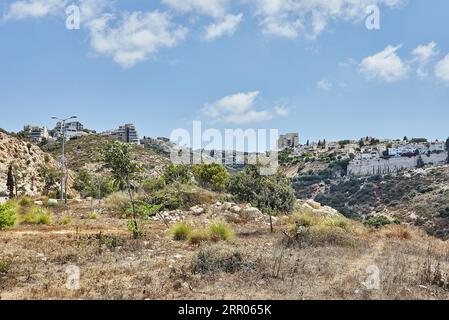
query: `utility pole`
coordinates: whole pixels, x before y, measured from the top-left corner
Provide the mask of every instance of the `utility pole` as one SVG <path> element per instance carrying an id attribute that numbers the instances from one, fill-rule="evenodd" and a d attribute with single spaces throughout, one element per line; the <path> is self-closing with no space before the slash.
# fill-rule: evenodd
<path id="1" fill-rule="evenodd" d="M 66 175 L 65 154 L 65 139 L 66 125 L 66 121 L 77 118 L 77 116 L 73 116 L 65 119 L 63 119 L 56 117 L 52 117 L 53 120 L 59 120 L 59 121 L 61 125 L 62 149 L 61 160 L 61 169 L 62 175 L 61 179 L 60 192 L 60 198 L 62 202 L 64 199 L 64 195 L 67 191 L 66 184 Z M 65 197 L 65 201 L 67 204 L 67 197 Z"/>

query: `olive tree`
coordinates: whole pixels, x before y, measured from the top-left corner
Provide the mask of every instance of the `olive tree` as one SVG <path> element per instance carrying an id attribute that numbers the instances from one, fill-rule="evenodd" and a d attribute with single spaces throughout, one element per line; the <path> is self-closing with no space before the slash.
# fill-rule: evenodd
<path id="1" fill-rule="evenodd" d="M 131 220 L 128 224 L 129 229 L 132 231 L 135 238 L 139 236 L 141 232 L 138 220 L 138 216 L 133 197 L 132 184 L 139 179 L 139 174 L 144 170 L 135 160 L 132 151 L 132 145 L 116 141 L 115 141 L 108 144 L 105 149 L 102 158 L 105 168 L 110 170 L 114 180 L 114 184 L 122 190 L 127 190 L 131 202 L 132 212 Z"/>

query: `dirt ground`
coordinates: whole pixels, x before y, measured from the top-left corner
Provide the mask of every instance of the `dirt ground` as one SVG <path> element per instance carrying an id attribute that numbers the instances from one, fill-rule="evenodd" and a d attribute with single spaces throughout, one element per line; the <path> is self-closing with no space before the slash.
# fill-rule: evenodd
<path id="1" fill-rule="evenodd" d="M 282 233 L 284 226 L 276 226 L 276 233 L 270 233 L 269 226 L 257 224 L 244 224 L 232 225 L 237 236 L 227 244 L 242 252 L 244 266 L 235 273 L 216 272 L 205 274 L 194 274 L 191 270 L 191 261 L 201 248 L 186 243 L 172 240 L 168 232 L 168 228 L 163 222 L 147 222 L 145 235 L 136 241 L 126 229 L 126 220 L 102 216 L 95 220 L 82 219 L 86 212 L 90 210 L 89 204 L 84 203 L 71 206 L 67 209 L 58 209 L 56 215 L 70 213 L 75 220 L 69 226 L 18 226 L 7 231 L 0 231 L 0 271 L 0 299 L 231 299 L 286 299 L 290 300 L 313 299 L 449 299 L 449 293 L 446 281 L 449 268 L 449 246 L 444 242 L 427 236 L 415 229 L 408 230 L 407 237 L 397 236 L 387 228 L 359 236 L 351 245 L 286 246 L 286 236 Z M 73 274 L 73 267 L 79 268 L 79 288 L 67 287 L 68 282 Z M 375 279 L 378 271 L 379 287 L 368 285 L 370 279 Z M 191 217 L 199 222 L 200 217 Z"/>

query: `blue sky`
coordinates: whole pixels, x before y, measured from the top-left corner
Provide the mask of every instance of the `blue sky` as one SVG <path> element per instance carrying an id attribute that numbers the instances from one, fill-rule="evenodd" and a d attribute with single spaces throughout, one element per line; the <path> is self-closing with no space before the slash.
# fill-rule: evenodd
<path id="1" fill-rule="evenodd" d="M 422 137 L 443 139 L 449 136 L 449 41 L 447 36 L 449 4 L 447 0 L 418 1 L 390 0 L 333 1 L 313 0 L 163 0 L 159 1 L 129 0 L 125 1 L 3 0 L 0 4 L 0 127 L 16 132 L 26 123 L 52 125 L 51 115 L 66 116 L 76 114 L 87 127 L 101 131 L 129 122 L 135 123 L 143 136 L 168 136 L 176 128 L 191 128 L 193 120 L 203 120 L 203 128 L 277 128 L 281 132 L 300 132 L 303 140 L 357 138 L 369 135 L 383 138 Z M 68 30 L 65 25 L 66 17 L 65 10 L 72 2 L 80 6 L 81 30 Z M 372 3 L 380 7 L 380 30 L 368 30 L 365 26 L 365 8 Z"/>

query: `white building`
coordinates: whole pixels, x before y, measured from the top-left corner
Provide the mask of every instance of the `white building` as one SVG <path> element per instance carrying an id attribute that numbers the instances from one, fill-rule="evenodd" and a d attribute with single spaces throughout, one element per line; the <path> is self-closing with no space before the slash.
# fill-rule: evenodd
<path id="1" fill-rule="evenodd" d="M 429 146 L 429 151 L 432 152 L 440 152 L 445 151 L 445 144 L 444 142 L 434 141 L 436 142 L 431 142 Z"/>
<path id="2" fill-rule="evenodd" d="M 28 131 L 29 133 L 29 138 L 31 142 L 36 143 L 40 143 L 45 139 L 49 140 L 49 132 L 47 127 L 43 126 L 44 127 L 28 125 L 24 127 L 24 131 Z"/>
<path id="3" fill-rule="evenodd" d="M 66 141 L 67 140 L 69 140 L 75 137 L 78 137 L 86 135 L 83 124 L 77 121 L 73 122 L 69 122 L 65 123 L 64 133 Z M 54 130 L 54 137 L 57 139 L 61 137 L 62 135 L 62 123 L 58 122 Z"/>

